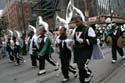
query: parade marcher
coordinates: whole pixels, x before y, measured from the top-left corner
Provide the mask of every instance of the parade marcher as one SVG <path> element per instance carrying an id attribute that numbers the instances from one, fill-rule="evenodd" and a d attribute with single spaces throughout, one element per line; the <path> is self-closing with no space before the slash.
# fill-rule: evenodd
<path id="1" fill-rule="evenodd" d="M 11 44 L 10 40 L 11 42 L 11 38 L 9 37 L 8 36 L 7 43 L 7 47 L 6 48 L 11 62 L 15 61 L 14 60 L 14 58 L 12 54 Z"/>
<path id="2" fill-rule="evenodd" d="M 29 52 L 31 59 L 32 66 L 35 67 L 37 66 L 37 60 L 39 60 L 38 57 L 38 51 L 37 40 L 36 42 L 37 38 L 35 34 L 34 36 L 35 32 L 34 31 L 30 31 L 29 37 L 30 35 L 29 44 Z"/>
<path id="3" fill-rule="evenodd" d="M 119 37 L 123 35 L 122 30 L 120 26 L 122 25 L 118 23 L 115 25 L 113 25 L 111 31 L 113 31 L 113 33 L 108 34 L 111 36 L 112 40 L 112 63 L 113 63 L 117 62 L 117 50 L 120 55 L 120 57 L 121 55 L 124 60 L 125 58 L 125 56 L 123 52 L 123 48 L 118 47 L 117 45 L 117 41 Z M 110 32 L 110 31 L 109 30 L 109 32 Z"/>
<path id="4" fill-rule="evenodd" d="M 2 58 L 4 58 L 8 56 L 7 49 L 6 48 L 7 44 L 6 46 L 6 41 L 4 37 L 2 40 Z"/>
<path id="5" fill-rule="evenodd" d="M 81 83 L 86 83 L 86 82 L 88 83 L 91 79 L 93 76 L 93 75 L 92 71 L 88 68 L 87 63 L 88 65 L 88 59 L 91 59 L 93 48 L 93 44 L 95 44 L 97 42 L 95 37 L 96 37 L 95 31 L 91 28 L 87 26 L 84 24 L 83 23 L 83 22 L 80 16 L 75 16 L 77 17 L 72 18 L 71 23 L 75 23 L 77 26 L 74 30 L 74 39 L 75 43 L 74 48 L 74 62 L 77 63 L 79 71 L 79 78 Z"/>
<path id="6" fill-rule="evenodd" d="M 69 71 L 72 72 L 77 78 L 77 73 L 76 69 L 71 66 L 70 67 L 71 53 L 71 47 L 73 46 L 71 46 L 73 42 L 73 40 L 67 38 L 66 32 L 66 28 L 62 26 L 60 26 L 59 30 L 60 34 L 57 38 L 55 43 L 59 48 L 60 51 L 59 52 L 60 57 L 59 55 L 61 62 L 61 67 L 62 73 L 64 77 L 65 78 L 61 81 L 64 82 L 65 82 L 69 80 Z"/>
<path id="7" fill-rule="evenodd" d="M 19 50 L 18 55 L 20 59 L 21 64 L 22 63 L 27 61 L 26 60 L 25 61 L 23 57 L 22 54 L 23 56 L 23 51 L 24 43 L 21 35 L 19 31 L 15 30 L 16 34 L 17 34 L 16 38 L 17 40 L 16 41 L 19 45 L 18 44 Z"/>
<path id="8" fill-rule="evenodd" d="M 19 65 L 24 62 L 24 60 L 22 56 L 20 56 L 20 45 L 18 40 L 14 35 L 13 37 L 13 41 L 12 39 L 10 43 L 11 43 L 10 47 L 11 45 L 12 55 L 17 66 L 18 65 Z"/>
<path id="9" fill-rule="evenodd" d="M 45 60 L 46 60 L 54 66 L 56 67 L 55 70 L 58 70 L 59 68 L 59 64 L 55 61 L 52 59 L 51 55 L 53 51 L 52 46 L 51 48 L 51 43 L 50 39 L 46 36 L 45 37 L 46 32 L 45 27 L 41 26 L 39 28 L 39 36 L 37 42 L 38 40 L 39 50 L 39 70 L 40 70 L 38 74 L 38 75 L 42 75 L 42 74 L 46 73 L 45 66 Z"/>
<path id="10" fill-rule="evenodd" d="M 20 53 L 19 53 L 21 57 L 23 55 L 23 51 L 24 43 L 22 37 L 19 39 L 18 39 L 20 46 Z"/>
<path id="11" fill-rule="evenodd" d="M 18 65 L 20 64 L 19 51 L 19 47 L 20 49 L 19 44 L 19 43 L 16 38 L 17 37 L 13 37 L 13 42 L 11 43 L 12 45 L 11 44 L 12 54 L 13 55 L 17 66 Z"/>
<path id="12" fill-rule="evenodd" d="M 2 57 L 1 53 L 2 55 L 2 41 L 0 37 L 0 60 Z"/>

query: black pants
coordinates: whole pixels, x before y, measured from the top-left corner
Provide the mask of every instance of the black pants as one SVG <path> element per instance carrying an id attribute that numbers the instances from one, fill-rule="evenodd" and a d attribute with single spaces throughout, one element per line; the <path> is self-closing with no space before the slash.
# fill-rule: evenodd
<path id="1" fill-rule="evenodd" d="M 79 48 L 75 48 L 74 54 L 74 58 L 78 66 L 79 72 L 79 77 L 80 83 L 85 83 L 85 78 L 86 78 L 90 76 L 91 75 L 86 72 L 92 73 L 90 69 L 88 67 L 86 68 L 85 66 L 87 62 L 87 59 L 91 59 L 90 58 L 92 54 L 92 50 L 94 49 L 85 49 Z"/>
<path id="2" fill-rule="evenodd" d="M 113 60 L 117 60 L 117 50 L 121 57 L 122 56 L 124 55 L 123 50 L 124 49 L 117 47 L 119 46 L 113 45 L 112 46 L 112 56 Z"/>
<path id="3" fill-rule="evenodd" d="M 8 54 L 11 61 L 14 61 L 14 57 L 12 55 L 12 51 L 10 50 L 8 50 Z"/>
<path id="4" fill-rule="evenodd" d="M 80 83 L 85 83 L 85 78 L 89 77 L 91 75 L 89 74 L 93 72 L 87 67 L 85 67 L 86 63 L 84 62 L 78 62 L 77 65 L 78 65 L 79 73 L 79 77 Z"/>
<path id="5" fill-rule="evenodd" d="M 39 59 L 39 70 L 41 70 L 45 69 L 45 60 L 46 60 L 51 64 L 54 66 L 56 66 L 56 62 L 52 59 L 51 55 L 43 55 L 45 56 L 40 56 Z"/>
<path id="6" fill-rule="evenodd" d="M 31 60 L 32 66 L 37 66 L 37 61 L 38 59 L 39 61 L 38 56 L 29 55 L 31 56 Z"/>
<path id="7" fill-rule="evenodd" d="M 71 65 L 69 65 L 68 70 L 74 74 L 76 73 L 76 68 L 75 68 Z"/>
<path id="8" fill-rule="evenodd" d="M 69 76 L 69 71 L 73 73 L 76 73 L 75 68 L 73 68 L 70 64 L 69 66 L 70 62 L 70 58 L 63 58 L 59 59 L 61 60 L 61 67 L 62 73 L 65 79 L 66 77 L 68 80 Z"/>
<path id="9" fill-rule="evenodd" d="M 13 55 L 15 60 L 17 64 L 20 64 L 20 57 L 18 52 L 13 51 L 12 54 Z"/>

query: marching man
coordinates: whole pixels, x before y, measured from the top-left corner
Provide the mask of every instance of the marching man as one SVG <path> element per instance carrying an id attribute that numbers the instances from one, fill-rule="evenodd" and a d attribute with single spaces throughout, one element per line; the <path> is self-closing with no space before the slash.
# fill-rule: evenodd
<path id="1" fill-rule="evenodd" d="M 111 36 L 112 40 L 112 63 L 116 63 L 117 61 L 117 50 L 118 52 L 122 58 L 123 59 L 125 59 L 125 54 L 124 56 L 123 48 L 118 47 L 117 42 L 119 38 L 119 37 L 123 35 L 123 31 L 121 26 L 122 25 L 118 23 L 115 25 L 113 25 L 111 30 L 114 32 L 109 34 Z"/>
<path id="2" fill-rule="evenodd" d="M 60 51 L 59 52 L 60 57 L 59 55 L 61 62 L 61 67 L 62 73 L 64 77 L 65 78 L 61 81 L 64 82 L 65 82 L 69 80 L 69 71 L 73 73 L 75 76 L 76 77 L 77 77 L 77 73 L 76 69 L 71 66 L 70 64 L 71 56 L 71 52 L 73 41 L 74 40 L 68 39 L 66 32 L 66 28 L 62 26 L 59 26 L 59 32 L 60 34 L 57 38 L 55 43 L 59 48 Z"/>
<path id="3" fill-rule="evenodd" d="M 29 35 L 30 36 L 29 41 L 29 52 L 31 59 L 32 66 L 35 67 L 37 66 L 38 54 L 38 49 L 37 40 L 37 36 L 35 35 L 35 31 L 31 31 Z"/>
<path id="4" fill-rule="evenodd" d="M 51 55 L 53 52 L 53 50 L 51 46 L 51 42 L 49 38 L 46 36 L 45 37 L 46 31 L 44 26 L 40 26 L 39 29 L 39 36 L 37 42 L 38 40 L 39 50 L 39 70 L 40 70 L 38 74 L 38 75 L 42 75 L 42 74 L 46 73 L 45 66 L 45 60 L 46 60 L 54 66 L 56 67 L 55 70 L 58 70 L 59 68 L 59 64 L 52 59 Z"/>
<path id="5" fill-rule="evenodd" d="M 8 36 L 7 43 L 7 51 L 9 56 L 10 62 L 13 62 L 14 60 L 14 58 L 12 54 L 11 44 L 10 40 L 12 39 L 9 37 Z"/>
<path id="6" fill-rule="evenodd" d="M 96 36 L 95 31 L 91 28 L 87 26 L 84 24 L 83 25 L 83 21 L 80 16 L 75 16 L 77 17 L 72 18 L 71 23 L 75 23 L 77 27 L 75 28 L 73 33 L 74 37 L 74 44 L 75 42 L 74 49 L 74 62 L 77 63 L 79 71 L 79 77 L 80 83 L 86 83 L 90 82 L 90 81 L 93 76 L 92 71 L 90 69 L 89 70 L 87 65 L 88 63 L 88 59 L 91 59 L 92 54 L 93 50 L 93 46 L 96 42 L 96 38 L 95 38 Z"/>

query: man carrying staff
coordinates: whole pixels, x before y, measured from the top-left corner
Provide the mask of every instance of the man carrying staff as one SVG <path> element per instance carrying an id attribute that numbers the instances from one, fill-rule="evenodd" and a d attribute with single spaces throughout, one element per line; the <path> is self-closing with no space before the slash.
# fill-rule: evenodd
<path id="1" fill-rule="evenodd" d="M 77 17 L 73 17 L 71 20 L 71 23 L 75 23 L 77 27 L 75 28 L 73 32 L 74 44 L 74 62 L 77 63 L 79 71 L 79 77 L 80 83 L 89 83 L 91 79 L 93 76 L 92 71 L 90 69 L 89 70 L 87 65 L 88 63 L 88 59 L 91 59 L 93 48 L 93 43 L 94 45 L 97 41 L 96 40 L 96 36 L 95 31 L 91 28 L 87 26 L 83 23 L 82 18 L 79 16 L 75 16 Z"/>

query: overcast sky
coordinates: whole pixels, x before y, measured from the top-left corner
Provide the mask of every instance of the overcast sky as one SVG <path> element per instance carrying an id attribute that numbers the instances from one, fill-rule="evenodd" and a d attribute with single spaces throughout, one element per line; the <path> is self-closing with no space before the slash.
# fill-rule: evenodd
<path id="1" fill-rule="evenodd" d="M 0 0 L 0 9 L 3 9 L 5 5 L 5 0 Z"/>

